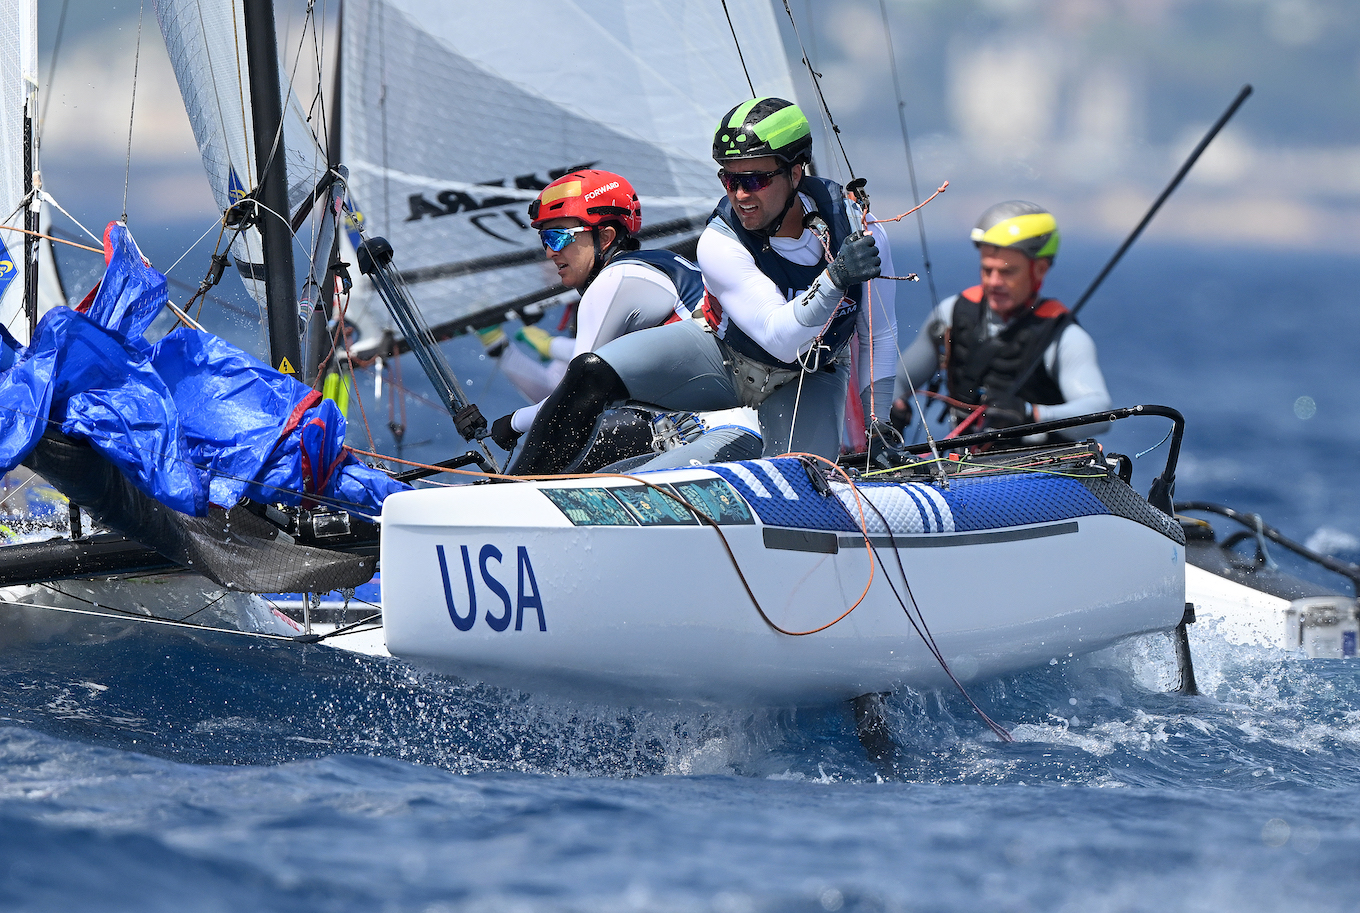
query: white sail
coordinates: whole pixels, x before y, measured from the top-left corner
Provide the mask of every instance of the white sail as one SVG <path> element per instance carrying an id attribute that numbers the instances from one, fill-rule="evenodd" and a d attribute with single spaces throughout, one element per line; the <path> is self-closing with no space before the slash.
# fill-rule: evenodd
<path id="1" fill-rule="evenodd" d="M 156 0 L 156 14 L 217 205 L 224 211 L 256 188 L 258 180 L 245 41 L 244 4 L 228 0 Z M 326 157 L 307 123 L 306 116 L 290 87 L 286 94 L 284 113 L 284 141 L 290 210 L 296 212 L 328 169 Z M 262 306 L 265 300 L 261 237 L 255 227 L 242 232 L 232 246 L 233 259 L 248 289 Z M 287 74 L 281 74 L 280 84 L 288 86 Z M 310 252 L 312 245 L 303 241 L 303 249 Z"/>
<path id="2" fill-rule="evenodd" d="M 347 0 L 342 27 L 342 158 L 351 170 L 351 200 L 363 217 L 366 236 L 385 236 L 430 325 L 447 326 L 557 285 L 524 211 L 542 185 L 582 165 L 619 172 L 635 186 L 642 200 L 644 246 L 663 246 L 694 236 L 721 195 L 710 153 L 713 129 L 723 113 L 752 94 L 723 7 L 714 0 L 557 0 L 535 3 L 447 3 L 440 0 Z M 769 0 L 731 0 L 727 3 L 756 94 L 793 97 L 793 87 Z M 360 349 L 377 344 L 386 316 L 355 303 L 347 316 L 358 325 Z"/>
<path id="3" fill-rule="evenodd" d="M 0 4 L 0 208 L 4 226 L 23 228 L 24 224 L 26 112 L 31 113 L 37 82 L 36 0 L 3 0 Z M 24 235 L 18 231 L 0 230 L 0 243 L 5 248 L 0 253 L 0 321 L 21 341 L 28 340 L 28 326 L 24 314 Z"/>

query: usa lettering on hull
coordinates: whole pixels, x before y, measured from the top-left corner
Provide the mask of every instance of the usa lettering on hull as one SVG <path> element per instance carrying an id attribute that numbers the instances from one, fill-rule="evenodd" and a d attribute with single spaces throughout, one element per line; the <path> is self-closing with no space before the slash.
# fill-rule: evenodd
<path id="1" fill-rule="evenodd" d="M 542 598 L 526 546 L 516 546 L 516 596 L 512 606 L 509 590 L 495 574 L 502 569 L 504 554 L 494 545 L 487 542 L 474 552 L 468 545 L 459 545 L 463 579 L 458 599 L 455 598 L 453 576 L 457 574 L 456 566 L 451 576 L 445 547 L 437 544 L 436 551 L 448 613 L 454 627 L 463 632 L 471 631 L 478 621 L 478 594 L 483 594 L 482 622 L 494 632 L 505 632 L 513 619 L 515 631 L 522 631 L 526 607 L 536 614 L 539 632 L 547 632 L 546 620 Z"/>

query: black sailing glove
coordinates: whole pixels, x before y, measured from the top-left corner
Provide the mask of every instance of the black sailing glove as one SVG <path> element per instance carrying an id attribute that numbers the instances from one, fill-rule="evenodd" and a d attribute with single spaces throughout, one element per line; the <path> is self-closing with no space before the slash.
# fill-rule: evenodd
<path id="1" fill-rule="evenodd" d="M 986 403 L 985 424 L 986 429 L 1001 429 L 1034 423 L 1032 406 L 1014 397 L 1009 398 L 1001 397 L 994 399 L 983 397 Z"/>
<path id="2" fill-rule="evenodd" d="M 513 414 L 507 414 L 497 419 L 492 423 L 490 435 L 496 444 L 508 452 L 513 451 L 522 434 L 514 430 L 511 423 Z"/>
<path id="3" fill-rule="evenodd" d="M 841 291 L 845 291 L 855 284 L 878 277 L 881 273 L 881 263 L 875 240 L 873 235 L 857 232 L 848 237 L 843 243 L 834 261 L 827 267 L 826 272 L 831 282 Z"/>
<path id="4" fill-rule="evenodd" d="M 911 423 L 913 419 L 913 409 L 910 403 L 905 399 L 898 399 L 893 402 L 890 412 L 889 419 L 890 424 L 901 434 Z"/>

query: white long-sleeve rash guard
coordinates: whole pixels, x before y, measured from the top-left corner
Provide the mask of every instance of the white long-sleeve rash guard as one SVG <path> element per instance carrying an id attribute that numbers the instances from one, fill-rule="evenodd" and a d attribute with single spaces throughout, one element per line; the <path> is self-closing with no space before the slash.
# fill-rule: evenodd
<path id="1" fill-rule="evenodd" d="M 744 332 L 776 358 L 789 363 L 808 350 L 821 331 L 821 326 L 806 327 L 796 318 L 796 309 L 811 290 L 805 290 L 787 300 L 776 284 L 759 269 L 752 256 L 724 223 L 714 218 L 703 231 L 698 242 L 697 258 L 708 290 L 721 304 L 724 317 L 736 323 Z M 897 357 L 897 331 L 894 281 L 889 279 L 872 280 L 867 298 L 856 317 L 856 331 L 859 341 L 859 390 L 895 374 Z M 825 251 L 813 231 L 805 229 L 798 239 L 770 238 L 771 249 L 789 261 L 805 267 L 825 262 Z M 878 224 L 871 224 L 870 230 L 877 243 L 883 275 L 893 274 L 892 256 L 886 234 Z M 813 202 L 805 195 L 799 195 L 805 211 L 814 211 Z M 839 296 L 839 292 L 824 279 L 821 292 L 829 288 Z"/>
<path id="2" fill-rule="evenodd" d="M 605 266 L 583 295 L 577 309 L 577 334 L 568 361 L 581 354 L 593 351 L 624 334 L 662 324 L 682 305 L 674 284 L 664 272 L 637 260 Z M 542 404 L 542 400 L 514 411 L 511 423 L 515 431 L 526 432 Z M 556 338 L 552 344 L 552 354 L 558 358 L 559 346 Z"/>

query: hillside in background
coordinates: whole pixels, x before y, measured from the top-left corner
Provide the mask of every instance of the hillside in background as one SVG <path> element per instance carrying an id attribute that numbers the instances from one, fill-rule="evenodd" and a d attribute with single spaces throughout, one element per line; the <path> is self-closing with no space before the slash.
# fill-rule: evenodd
<path id="1" fill-rule="evenodd" d="M 948 179 L 951 190 L 927 211 L 931 235 L 959 238 L 989 203 L 1016 196 L 1053 207 L 1068 234 L 1097 240 L 1122 238 L 1244 82 L 1256 90 L 1149 231 L 1166 242 L 1344 250 L 1360 246 L 1360 12 L 1351 0 L 890 0 L 788 0 L 857 174 L 867 177 L 880 215 L 909 207 L 911 195 L 882 15 L 886 8 L 921 192 Z M 144 13 L 128 210 L 143 227 L 170 222 L 211 223 L 214 212 L 151 10 L 133 2 L 70 0 L 44 127 L 43 162 L 47 185 L 73 212 L 98 223 L 121 212 L 139 11 Z M 797 72 L 800 102 L 821 130 L 818 105 L 781 0 L 772 0 Z M 46 82 L 63 2 L 42 0 L 40 8 L 41 71 Z M 280 0 L 275 4 L 284 33 L 301 20 L 302 2 Z M 822 173 L 844 177 L 845 166 L 822 142 L 818 147 Z M 532 14 L 526 14 L 526 54 L 532 46 Z M 297 46 L 284 38 L 284 54 Z"/>
<path id="2" fill-rule="evenodd" d="M 931 207 L 928 223 L 957 238 L 989 203 L 1010 197 L 1031 198 L 1054 209 L 1068 233 L 1113 238 L 1127 233 L 1209 126 L 1246 82 L 1256 90 L 1149 230 L 1165 241 L 1349 251 L 1360 244 L 1360 22 L 1360 5 L 1341 0 L 887 0 L 887 10 L 920 191 L 949 179 L 951 192 Z M 869 0 L 794 3 L 804 44 L 820 71 L 828 104 L 841 127 L 856 173 L 868 177 L 883 210 L 907 204 L 910 192 L 880 3 Z M 799 100 L 810 108 L 816 101 L 804 69 Z M 837 173 L 837 163 L 823 151 L 824 172 Z"/>

